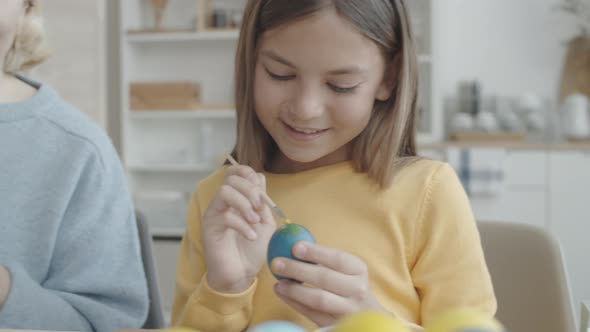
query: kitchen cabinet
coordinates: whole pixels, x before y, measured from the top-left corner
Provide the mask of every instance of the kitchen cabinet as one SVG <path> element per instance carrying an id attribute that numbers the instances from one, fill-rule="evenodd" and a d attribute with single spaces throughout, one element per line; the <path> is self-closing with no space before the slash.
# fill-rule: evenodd
<path id="1" fill-rule="evenodd" d="M 492 221 L 521 223 L 535 225 L 543 228 L 547 226 L 548 220 L 546 213 L 547 209 L 546 192 L 543 190 L 518 190 L 508 189 L 502 195 L 495 197 L 483 197 L 471 198 L 471 203 L 476 219 L 482 221 Z"/>
<path id="2" fill-rule="evenodd" d="M 547 180 L 547 152 L 539 151 L 515 149 L 507 149 L 504 164 L 504 191 L 498 195 L 481 197 L 475 196 L 470 199 L 477 220 L 513 222 L 529 224 L 545 228 L 549 223 L 548 213 L 549 209 L 547 197 L 548 193 Z"/>
<path id="3" fill-rule="evenodd" d="M 550 228 L 560 241 L 564 254 L 571 284 L 574 294 L 574 308 L 580 308 L 582 301 L 590 298 L 590 199 L 589 191 L 590 187 L 590 150 L 586 151 L 568 151 L 552 153 L 550 157 L 549 169 L 550 179 Z"/>

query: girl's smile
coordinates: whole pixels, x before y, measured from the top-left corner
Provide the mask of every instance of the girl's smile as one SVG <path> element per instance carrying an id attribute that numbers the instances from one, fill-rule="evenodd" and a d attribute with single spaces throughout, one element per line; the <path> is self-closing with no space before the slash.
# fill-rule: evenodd
<path id="1" fill-rule="evenodd" d="M 324 129 L 310 128 L 298 127 L 290 125 L 284 121 L 283 123 L 287 133 L 290 137 L 296 141 L 307 142 L 313 141 L 322 137 L 331 129 L 329 128 Z"/>

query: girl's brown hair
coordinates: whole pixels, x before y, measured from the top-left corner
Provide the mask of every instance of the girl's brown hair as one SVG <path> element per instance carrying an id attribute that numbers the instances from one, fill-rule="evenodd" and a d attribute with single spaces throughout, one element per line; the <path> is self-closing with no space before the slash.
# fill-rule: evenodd
<path id="1" fill-rule="evenodd" d="M 7 53 L 4 61 L 3 68 L 4 72 L 10 73 L 14 73 L 31 68 L 47 59 L 50 54 L 45 45 L 45 38 L 42 20 L 42 16 L 40 0 L 25 0 L 26 10 L 25 18 L 17 28 L 13 44 Z"/>
<path id="2" fill-rule="evenodd" d="M 405 4 L 400 0 L 247 0 L 236 57 L 235 80 L 235 96 L 238 122 L 237 129 L 237 142 L 233 152 L 234 157 L 242 164 L 249 165 L 257 171 L 267 169 L 278 147 L 258 119 L 254 107 L 254 79 L 259 39 L 264 32 L 327 8 L 334 8 L 340 16 L 352 23 L 364 36 L 370 39 L 378 45 L 387 63 L 387 76 L 394 81 L 392 97 L 385 101 L 375 101 L 372 116 L 366 128 L 353 142 L 352 156 L 356 169 L 367 174 L 384 188 L 390 185 L 396 172 L 413 160 L 416 155 L 416 145 L 415 141 L 417 117 L 418 73 L 414 42 L 412 37 Z"/>

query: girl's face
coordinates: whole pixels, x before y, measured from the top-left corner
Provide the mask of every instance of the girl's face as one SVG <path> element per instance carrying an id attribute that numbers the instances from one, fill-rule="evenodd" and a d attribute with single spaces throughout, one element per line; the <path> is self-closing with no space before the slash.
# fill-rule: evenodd
<path id="1" fill-rule="evenodd" d="M 0 64 L 4 63 L 4 59 L 14 40 L 16 30 L 19 23 L 23 18 L 26 10 L 25 5 L 25 0 L 1 0 L 0 3 Z"/>
<path id="2" fill-rule="evenodd" d="M 357 31 L 353 25 L 339 16 L 334 10 L 328 9 L 266 32 L 260 38 L 254 81 L 255 107 L 258 118 L 277 144 L 281 152 L 274 165 L 289 165 L 289 172 L 327 165 L 349 159 L 350 142 L 361 133 L 369 122 L 375 100 L 386 100 L 391 96 L 392 86 L 385 78 L 386 66 L 385 60 L 377 45 Z"/>

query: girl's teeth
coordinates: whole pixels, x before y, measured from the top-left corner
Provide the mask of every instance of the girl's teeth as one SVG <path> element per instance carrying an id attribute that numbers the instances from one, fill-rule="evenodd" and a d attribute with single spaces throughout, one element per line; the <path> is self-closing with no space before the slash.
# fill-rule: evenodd
<path id="1" fill-rule="evenodd" d="M 314 134 L 320 132 L 320 130 L 306 130 L 294 128 L 296 131 L 306 134 Z"/>

